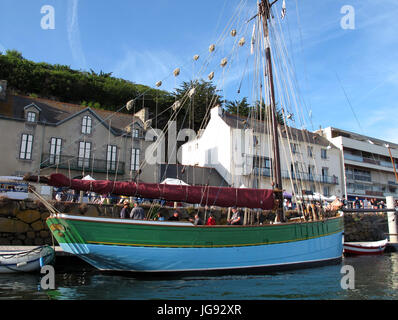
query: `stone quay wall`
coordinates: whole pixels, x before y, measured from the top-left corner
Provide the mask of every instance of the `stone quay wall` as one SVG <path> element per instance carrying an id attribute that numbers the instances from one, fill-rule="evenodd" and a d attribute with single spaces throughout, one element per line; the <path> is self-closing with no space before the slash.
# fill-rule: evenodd
<path id="1" fill-rule="evenodd" d="M 7 198 L 0 198 L 0 245 L 36 245 L 53 244 L 53 239 L 46 223 L 46 219 L 50 214 L 45 206 L 39 200 L 11 200 Z M 345 214 L 345 241 L 373 241 L 380 240 L 385 238 L 385 233 L 388 233 L 387 214 Z M 107 205 L 89 204 L 83 203 L 59 202 L 53 201 L 52 204 L 56 209 L 63 213 L 73 215 L 80 215 L 94 217 L 108 217 L 119 218 L 122 206 L 115 204 Z M 261 212 L 261 214 L 257 213 L 248 216 L 248 222 L 256 224 L 261 223 L 266 224 L 274 220 L 276 214 L 269 212 Z M 172 215 L 174 208 L 166 208 L 152 207 L 143 205 L 144 211 L 152 210 L 152 217 L 158 212 L 161 212 L 166 218 Z M 217 211 L 212 211 L 218 224 L 226 224 L 228 210 L 224 208 Z M 179 209 L 181 218 L 185 220 L 192 218 L 199 209 L 193 208 Z M 203 208 L 200 209 L 202 217 L 205 213 Z M 286 216 L 297 216 L 292 212 Z"/>
<path id="2" fill-rule="evenodd" d="M 344 237 L 345 241 L 349 242 L 362 241 L 376 241 L 385 239 L 388 232 L 388 222 L 386 213 L 345 213 L 344 218 L 345 229 L 344 233 Z"/>

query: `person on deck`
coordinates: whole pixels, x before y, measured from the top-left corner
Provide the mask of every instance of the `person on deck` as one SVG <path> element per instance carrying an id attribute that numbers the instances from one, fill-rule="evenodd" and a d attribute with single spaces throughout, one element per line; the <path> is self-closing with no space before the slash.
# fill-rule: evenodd
<path id="1" fill-rule="evenodd" d="M 143 208 L 139 206 L 138 205 L 136 201 L 134 204 L 134 208 L 132 210 L 130 214 L 130 218 L 136 220 L 144 220 L 145 218 L 145 212 Z"/>
<path id="2" fill-rule="evenodd" d="M 356 209 L 360 209 L 361 208 L 361 204 L 358 197 L 356 197 L 354 203 L 355 210 Z"/>
<path id="3" fill-rule="evenodd" d="M 120 213 L 120 218 L 123 219 L 127 218 L 128 216 L 129 203 L 126 199 L 123 204 L 123 207 Z"/>
<path id="4" fill-rule="evenodd" d="M 168 218 L 168 221 L 179 221 L 179 213 L 176 211 L 175 211 L 172 216 Z"/>
<path id="5" fill-rule="evenodd" d="M 237 209 L 237 207 L 233 207 L 232 210 L 233 213 L 232 218 L 227 221 L 229 225 L 243 225 L 243 213 L 242 211 Z"/>
<path id="6" fill-rule="evenodd" d="M 191 222 L 195 225 L 203 225 L 203 220 L 200 218 L 199 213 L 196 213 L 194 217 L 194 219 L 189 219 L 190 223 Z"/>
<path id="7" fill-rule="evenodd" d="M 157 215 L 157 221 L 164 221 L 165 219 L 162 213 L 160 211 Z"/>
<path id="8" fill-rule="evenodd" d="M 206 225 L 216 225 L 216 221 L 213 215 L 211 213 L 206 223 Z"/>

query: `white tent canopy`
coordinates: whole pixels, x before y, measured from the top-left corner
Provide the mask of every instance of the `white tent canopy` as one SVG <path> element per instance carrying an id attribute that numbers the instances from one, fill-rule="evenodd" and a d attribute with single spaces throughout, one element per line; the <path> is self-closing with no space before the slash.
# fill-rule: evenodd
<path id="1" fill-rule="evenodd" d="M 178 185 L 188 185 L 188 184 L 181 180 L 173 178 L 167 178 L 162 182 L 161 183 L 161 184 Z"/>
<path id="2" fill-rule="evenodd" d="M 336 198 L 336 196 L 327 197 L 319 193 L 314 193 L 313 195 L 309 195 L 297 196 L 297 195 L 295 196 L 297 200 L 301 200 L 302 199 L 308 201 L 326 201 L 331 202 L 335 200 Z"/>
<path id="3" fill-rule="evenodd" d="M 81 179 L 84 180 L 93 181 L 96 180 L 89 175 L 87 175 L 83 178 Z"/>
<path id="4" fill-rule="evenodd" d="M 0 181 L 22 181 L 23 179 L 23 177 L 15 176 L 0 176 Z"/>

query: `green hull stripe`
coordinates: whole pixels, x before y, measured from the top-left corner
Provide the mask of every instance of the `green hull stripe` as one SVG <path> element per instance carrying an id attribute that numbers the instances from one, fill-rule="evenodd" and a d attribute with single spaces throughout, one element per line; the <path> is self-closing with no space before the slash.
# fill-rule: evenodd
<path id="1" fill-rule="evenodd" d="M 327 234 L 323 234 L 318 236 L 309 237 L 283 241 L 277 241 L 267 242 L 248 244 L 242 244 L 220 245 L 165 245 L 153 244 L 155 245 L 147 244 L 141 244 L 125 243 L 103 242 L 91 241 L 87 241 L 88 244 L 94 244 L 114 246 L 123 246 L 146 247 L 151 247 L 174 248 L 186 248 L 188 247 L 193 248 L 197 248 L 232 247 L 237 247 L 254 246 L 267 245 L 285 243 L 301 241 L 318 238 L 322 237 L 327 236 L 341 232 L 342 231 L 336 231 Z"/>
<path id="2" fill-rule="evenodd" d="M 94 221 L 70 219 L 66 217 L 52 217 L 47 219 L 47 224 L 59 243 L 74 244 L 91 244 L 117 246 L 176 248 L 209 248 L 257 246 L 284 243 L 303 241 L 339 233 L 344 230 L 344 221 L 342 217 L 334 218 L 323 221 L 303 223 L 295 223 L 272 225 L 243 227 L 237 228 L 231 227 L 203 228 L 192 226 L 179 227 L 174 226 L 125 224 L 119 223 L 112 223 L 101 221 Z"/>

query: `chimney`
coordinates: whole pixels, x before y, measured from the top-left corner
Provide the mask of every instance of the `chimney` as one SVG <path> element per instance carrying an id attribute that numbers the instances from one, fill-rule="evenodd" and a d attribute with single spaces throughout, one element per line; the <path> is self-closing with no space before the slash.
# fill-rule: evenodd
<path id="1" fill-rule="evenodd" d="M 142 109 L 133 115 L 139 118 L 144 124 L 149 118 L 149 109 L 146 107 Z"/>
<path id="2" fill-rule="evenodd" d="M 7 81 L 5 80 L 0 80 L 0 101 L 4 101 L 6 100 L 7 86 Z"/>
<path id="3" fill-rule="evenodd" d="M 222 117 L 224 114 L 224 110 L 219 106 L 221 105 L 217 105 L 211 109 L 211 117 Z"/>

